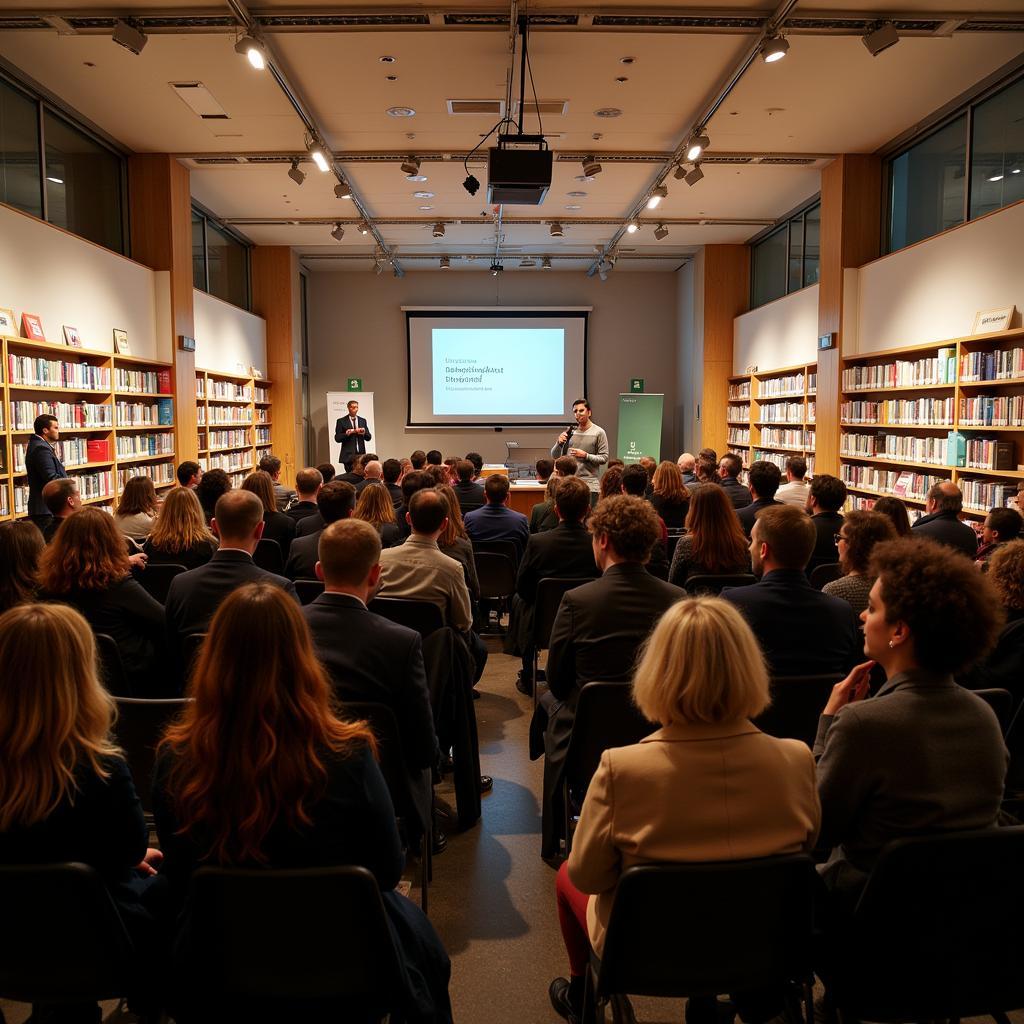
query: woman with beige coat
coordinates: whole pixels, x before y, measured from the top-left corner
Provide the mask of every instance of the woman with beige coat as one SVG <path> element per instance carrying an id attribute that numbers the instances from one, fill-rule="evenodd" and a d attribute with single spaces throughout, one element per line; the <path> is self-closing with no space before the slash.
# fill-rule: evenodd
<path id="1" fill-rule="evenodd" d="M 737 609 L 718 598 L 701 598 L 677 603 L 664 614 L 652 634 L 634 677 L 634 700 L 644 716 L 662 727 L 638 744 L 605 751 L 587 793 L 568 862 L 559 869 L 556 885 L 559 917 L 570 962 L 570 979 L 556 978 L 549 990 L 554 1009 L 571 1022 L 580 1013 L 584 977 L 591 948 L 601 955 L 605 931 L 620 875 L 629 867 L 646 862 L 700 862 L 736 860 L 811 851 L 821 823 L 813 757 L 805 743 L 766 736 L 750 721 L 769 704 L 768 676 L 759 645 Z M 781 995 L 758 993 L 756 998 L 736 998 L 742 1019 L 761 1022 L 782 1011 Z M 687 1015 L 690 1024 L 704 1019 L 703 1008 L 714 1022 L 714 1006 L 702 1007 L 691 1000 Z"/>

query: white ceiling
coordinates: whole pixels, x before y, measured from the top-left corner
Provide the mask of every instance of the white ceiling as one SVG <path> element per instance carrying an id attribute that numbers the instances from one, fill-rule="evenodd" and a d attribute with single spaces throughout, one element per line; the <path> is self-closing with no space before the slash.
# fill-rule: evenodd
<path id="1" fill-rule="evenodd" d="M 788 58 L 770 67 L 756 60 L 708 125 L 710 154 L 810 154 L 805 166 L 705 164 L 705 178 L 693 188 L 669 176 L 669 196 L 634 235 L 624 235 L 619 251 L 652 257 L 619 262 L 634 269 L 673 269 L 701 244 L 745 241 L 815 193 L 829 154 L 874 151 L 1024 52 L 1024 32 L 959 32 L 945 38 L 909 37 L 874 59 L 856 35 L 791 33 Z M 402 31 L 274 31 L 267 36 L 283 70 L 302 94 L 357 195 L 388 246 L 401 255 L 494 254 L 497 212 L 487 207 L 484 152 L 470 167 L 485 185 L 474 198 L 462 190 L 462 160 L 440 157 L 470 151 L 493 124 L 491 116 L 450 116 L 447 99 L 501 99 L 509 66 L 508 31 L 440 28 Z M 529 41 L 532 70 L 539 99 L 567 101 L 566 115 L 545 117 L 544 128 L 556 153 L 552 188 L 543 206 L 502 209 L 502 251 L 512 268 L 521 254 L 552 255 L 558 268 L 584 268 L 630 213 L 695 120 L 755 38 L 749 34 L 641 30 L 534 30 Z M 0 20 L 0 55 L 132 151 L 194 155 L 303 152 L 303 125 L 268 72 L 257 73 L 234 51 L 231 31 L 153 33 L 140 56 L 113 44 L 107 33 L 63 35 L 53 30 L 3 30 Z M 372 235 L 359 235 L 355 204 L 334 197 L 335 179 L 305 162 L 306 179 L 301 188 L 287 177 L 288 162 L 205 165 L 189 159 L 194 197 L 219 217 L 230 221 L 295 220 L 300 223 L 243 223 L 236 228 L 257 244 L 294 245 L 301 254 L 363 256 L 355 261 L 311 260 L 311 267 L 366 269 L 376 246 Z M 1020 13 L 1022 0 L 984 0 L 984 4 L 934 0 L 815 0 L 818 11 Z M 230 118 L 204 122 L 180 100 L 168 83 L 202 81 Z M 606 157 L 601 175 L 582 183 L 580 163 L 556 159 L 559 152 L 647 155 L 647 159 L 616 162 Z M 408 183 L 397 165 L 408 153 L 436 154 L 421 165 L 426 183 Z M 185 3 L 137 0 L 132 11 L 196 11 Z M 497 11 L 495 4 L 456 0 L 444 10 Z M 252 11 L 262 16 L 301 7 L 288 0 Z M 417 115 L 402 120 L 385 114 L 389 106 L 412 106 Z M 727 10 L 770 12 L 752 0 L 736 0 Z M 30 0 L 5 0 L 4 11 L 36 11 Z M 341 244 L 328 237 L 334 218 L 347 227 Z M 621 117 L 603 120 L 593 113 L 603 107 L 621 108 Z M 664 217 L 670 234 L 658 243 L 651 230 Z M 59 14 L 92 11 L 84 3 L 68 3 Z M 408 259 L 406 269 L 436 267 L 435 261 Z M 445 221 L 445 237 L 433 239 L 431 223 Z M 644 5 L 617 0 L 615 9 L 648 10 Z M 563 223 L 563 238 L 550 237 L 551 220 Z M 672 12 L 699 13 L 696 4 L 681 4 Z M 377 0 L 374 10 L 395 10 L 399 4 Z M 565 9 L 534 2 L 530 12 Z M 536 131 L 536 119 L 529 115 L 523 130 Z M 414 198 L 417 189 L 434 193 L 433 198 Z"/>

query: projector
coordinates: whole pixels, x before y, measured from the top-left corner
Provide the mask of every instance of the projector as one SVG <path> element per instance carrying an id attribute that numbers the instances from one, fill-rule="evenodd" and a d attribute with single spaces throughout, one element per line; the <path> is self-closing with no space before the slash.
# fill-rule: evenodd
<path id="1" fill-rule="evenodd" d="M 553 161 L 553 155 L 543 136 L 516 136 L 499 136 L 499 147 L 489 149 L 487 200 L 489 204 L 528 205 L 541 205 L 551 185 Z"/>

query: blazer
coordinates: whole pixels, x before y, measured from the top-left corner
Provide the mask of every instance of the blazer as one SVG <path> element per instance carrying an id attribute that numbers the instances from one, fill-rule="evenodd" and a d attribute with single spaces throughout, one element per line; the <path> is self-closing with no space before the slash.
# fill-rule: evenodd
<path id="1" fill-rule="evenodd" d="M 273 512 L 265 512 L 263 517 L 264 525 L 263 539 L 274 540 L 279 544 L 284 560 L 287 561 L 289 553 L 290 545 L 296 534 L 297 523 L 282 512 L 275 511 Z"/>
<path id="2" fill-rule="evenodd" d="M 439 547 L 439 551 L 463 565 L 465 580 L 472 604 L 480 599 L 480 586 L 471 542 L 466 537 L 456 537 L 450 547 Z M 396 541 L 392 546 L 396 546 L 402 541 Z"/>
<path id="3" fill-rule="evenodd" d="M 822 809 L 821 845 L 836 848 L 821 874 L 829 888 L 851 894 L 859 892 L 885 843 L 902 836 L 995 826 L 1002 799 L 1008 756 L 995 713 L 980 697 L 958 686 L 951 677 L 919 670 L 893 676 L 873 697 L 846 705 L 834 716 L 821 716 L 814 749 L 818 762 L 818 786 Z"/>
<path id="4" fill-rule="evenodd" d="M 976 558 L 977 546 L 977 536 L 972 528 L 959 520 L 956 513 L 948 511 L 940 511 L 922 517 L 912 524 L 913 537 L 923 536 L 962 552 L 972 559 Z"/>
<path id="5" fill-rule="evenodd" d="M 535 504 L 531 510 L 529 529 L 531 534 L 542 532 L 555 528 L 558 524 L 558 519 L 553 507 L 553 502 L 545 501 Z"/>
<path id="6" fill-rule="evenodd" d="M 520 599 L 529 604 L 535 603 L 538 584 L 541 579 L 548 577 L 566 578 L 599 576 L 599 572 L 594 561 L 591 536 L 585 525 L 562 522 L 554 529 L 530 536 L 517 575 L 516 592 Z"/>
<path id="7" fill-rule="evenodd" d="M 809 576 L 818 565 L 836 563 L 839 559 L 835 536 L 840 531 L 845 518 L 838 512 L 819 512 L 811 516 L 811 521 L 816 530 L 816 543 L 805 572 Z"/>
<path id="8" fill-rule="evenodd" d="M 758 512 L 764 508 L 784 504 L 773 498 L 766 499 L 762 498 L 757 498 L 748 505 L 736 510 L 736 515 L 745 534 L 749 539 Z"/>
<path id="9" fill-rule="evenodd" d="M 744 508 L 753 502 L 749 489 L 741 484 L 735 477 L 721 477 L 719 482 L 723 489 L 726 493 L 735 509 Z"/>
<path id="10" fill-rule="evenodd" d="M 653 507 L 668 528 L 677 529 L 683 528 L 689 507 L 689 495 L 683 500 L 671 502 L 661 495 L 652 493 L 650 500 Z"/>
<path id="11" fill-rule="evenodd" d="M 307 536 L 322 530 L 328 525 L 318 510 L 300 519 L 296 524 L 296 538 Z"/>
<path id="12" fill-rule="evenodd" d="M 459 481 L 452 486 L 459 500 L 460 509 L 463 514 L 481 507 L 487 502 L 483 486 L 473 481 L 465 482 Z"/>
<path id="13" fill-rule="evenodd" d="M 284 574 L 289 580 L 305 579 L 309 580 L 316 579 L 315 569 L 318 559 L 318 549 L 321 530 L 313 534 L 296 538 L 291 544 L 285 566 Z"/>
<path id="14" fill-rule="evenodd" d="M 318 514 L 318 506 L 316 501 L 311 501 L 303 500 L 297 502 L 283 513 L 295 521 L 296 527 L 303 520 L 311 516 Z"/>
<path id="15" fill-rule="evenodd" d="M 155 547 L 148 538 L 143 547 L 143 551 L 147 554 L 150 564 L 176 564 L 183 565 L 187 569 L 192 569 L 207 563 L 217 550 L 217 542 L 213 540 L 201 541 L 189 549 L 177 552 L 173 552 Z"/>
<path id="16" fill-rule="evenodd" d="M 338 461 L 346 465 L 350 464 L 356 456 L 366 452 L 366 443 L 372 439 L 366 419 L 360 416 L 355 417 L 357 425 L 367 431 L 361 435 L 346 435 L 346 431 L 351 428 L 351 418 L 346 415 L 336 420 L 335 441 L 341 445 Z"/>
<path id="17" fill-rule="evenodd" d="M 522 557 L 529 535 L 529 525 L 526 516 L 506 506 L 488 504 L 467 514 L 464 520 L 466 530 L 471 540 L 480 542 L 504 540 L 509 540 L 515 545 L 518 558 Z"/>
<path id="18" fill-rule="evenodd" d="M 30 516 L 51 516 L 50 512 L 42 498 L 42 489 L 50 480 L 64 478 L 68 476 L 63 464 L 47 440 L 35 433 L 29 440 L 25 457 L 25 465 L 29 488 L 29 498 L 27 511 Z"/>
<path id="19" fill-rule="evenodd" d="M 713 724 L 682 722 L 663 727 L 635 745 L 606 750 L 587 792 L 568 863 L 569 878 L 582 892 L 594 895 L 587 907 L 588 932 L 595 951 L 600 956 L 619 877 L 627 868 L 647 862 L 707 862 L 737 860 L 810 851 L 814 845 L 821 819 L 812 754 L 800 740 L 770 738 L 745 719 Z"/>
<path id="20" fill-rule="evenodd" d="M 402 545 L 382 550 L 380 560 L 382 568 L 380 596 L 425 601 L 436 604 L 440 608 L 445 625 L 464 633 L 470 629 L 472 622 L 469 593 L 462 564 L 441 552 L 436 543 L 420 535 L 412 535 Z"/>
<path id="21" fill-rule="evenodd" d="M 804 571 L 778 569 L 764 575 L 758 583 L 744 587 L 726 588 L 720 596 L 740 609 L 755 635 L 767 660 L 770 674 L 774 676 L 793 676 L 834 674 L 838 680 L 863 658 L 863 642 L 858 619 L 848 601 L 822 593 L 811 587 Z"/>
<path id="22" fill-rule="evenodd" d="M 395 483 L 385 483 L 385 487 L 388 489 L 393 505 L 396 510 L 404 504 L 404 498 L 401 487 Z"/>

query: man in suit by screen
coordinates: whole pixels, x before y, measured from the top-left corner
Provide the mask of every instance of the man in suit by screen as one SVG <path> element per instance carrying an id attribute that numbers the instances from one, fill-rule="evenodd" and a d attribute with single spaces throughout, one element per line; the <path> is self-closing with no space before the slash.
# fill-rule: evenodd
<path id="1" fill-rule="evenodd" d="M 341 444 L 339 461 L 343 463 L 347 472 L 351 472 L 353 462 L 356 456 L 366 452 L 366 442 L 371 440 L 372 436 L 365 418 L 358 416 L 359 405 L 358 401 L 352 400 L 347 403 L 348 415 L 337 419 L 335 433 L 335 441 Z"/>

